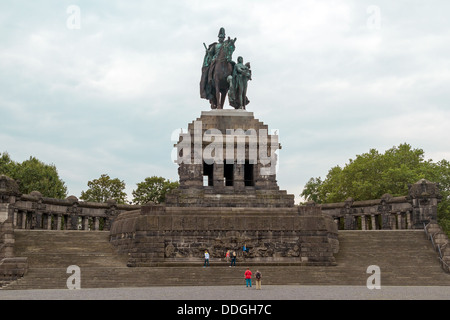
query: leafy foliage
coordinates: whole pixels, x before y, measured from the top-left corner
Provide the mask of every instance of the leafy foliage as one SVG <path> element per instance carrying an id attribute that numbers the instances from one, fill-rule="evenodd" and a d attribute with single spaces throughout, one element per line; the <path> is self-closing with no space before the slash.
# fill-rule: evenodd
<path id="1" fill-rule="evenodd" d="M 105 202 L 109 200 L 114 200 L 120 204 L 124 204 L 126 201 L 127 195 L 124 190 L 125 190 L 125 182 L 117 178 L 112 179 L 106 174 L 102 174 L 100 178 L 92 180 L 87 183 L 89 189 L 81 192 L 80 200 L 96 202 Z"/>
<path id="2" fill-rule="evenodd" d="M 425 179 L 439 183 L 440 190 L 443 197 L 438 207 L 438 221 L 444 229 L 447 224 L 450 231 L 450 163 L 446 159 L 435 163 L 431 160 L 425 161 L 423 149 L 414 149 L 407 143 L 392 147 L 383 154 L 372 148 L 366 153 L 358 155 L 342 168 L 338 165 L 330 169 L 325 179 L 317 178 L 311 178 L 306 184 L 301 194 L 304 199 L 318 203 L 342 202 L 351 196 L 355 201 L 362 200 L 378 199 L 384 194 L 388 193 L 394 196 L 408 195 L 408 184 L 413 184 L 421 179 Z"/>
<path id="3" fill-rule="evenodd" d="M 10 158 L 9 154 L 5 152 L 0 156 L 0 174 L 4 174 L 14 179 L 19 181 L 19 189 L 21 193 L 27 194 L 33 191 L 39 191 L 43 196 L 47 197 L 63 199 L 67 196 L 67 188 L 59 176 L 56 168 L 54 164 L 48 165 L 33 157 L 31 157 L 21 163 L 17 163 Z"/>
<path id="4" fill-rule="evenodd" d="M 148 202 L 161 203 L 165 201 L 165 196 L 169 191 L 178 187 L 180 183 L 176 182 L 172 182 L 162 177 L 153 176 L 151 177 L 147 177 L 143 182 L 137 183 L 137 189 L 132 191 L 133 199 L 133 203 L 142 205 L 148 203 Z"/>

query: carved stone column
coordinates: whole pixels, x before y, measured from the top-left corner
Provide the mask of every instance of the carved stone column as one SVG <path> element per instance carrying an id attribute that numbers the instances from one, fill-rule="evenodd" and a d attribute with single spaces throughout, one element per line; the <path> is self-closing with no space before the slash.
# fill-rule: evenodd
<path id="1" fill-rule="evenodd" d="M 422 179 L 412 185 L 409 185 L 409 197 L 412 204 L 412 227 L 416 229 L 422 229 L 424 223 L 437 222 L 437 203 L 441 200 L 442 196 L 439 190 L 438 184 L 429 181 L 425 179 Z"/>
<path id="2" fill-rule="evenodd" d="M 78 219 L 82 212 L 82 208 L 77 207 L 79 206 L 78 200 L 75 196 L 71 196 L 66 199 L 67 200 L 71 202 L 71 207 L 68 207 L 66 211 L 68 215 L 68 218 L 67 225 L 66 229 L 71 230 L 77 230 L 78 228 Z"/>
<path id="3" fill-rule="evenodd" d="M 14 257 L 14 226 L 13 224 L 15 208 L 16 198 L 20 196 L 19 187 L 16 181 L 4 175 L 0 175 L 0 260 L 4 258 L 10 258 Z"/>
<path id="4" fill-rule="evenodd" d="M 42 226 L 44 212 L 46 209 L 46 205 L 42 203 L 42 195 L 40 192 L 34 191 L 29 194 L 37 198 L 37 202 L 33 202 L 32 205 L 33 215 L 31 228 L 34 229 L 43 229 L 43 224 Z"/>
<path id="5" fill-rule="evenodd" d="M 341 214 L 345 215 L 344 216 L 344 229 L 347 230 L 353 230 L 356 228 L 355 217 L 353 214 L 353 210 L 351 207 L 353 203 L 353 198 L 348 198 L 345 202 L 345 206 L 341 210 Z"/>
<path id="6" fill-rule="evenodd" d="M 380 215 L 381 213 L 382 222 L 381 229 L 393 229 L 392 224 L 392 220 L 393 220 L 391 216 L 392 209 L 392 205 L 389 204 L 389 202 L 392 197 L 391 195 L 387 194 L 386 194 L 382 196 L 380 203 L 380 205 L 378 205 L 377 211 Z"/>
<path id="7" fill-rule="evenodd" d="M 117 209 L 117 202 L 114 200 L 111 199 L 106 202 L 109 204 L 109 208 L 105 210 L 105 215 L 106 215 L 104 223 L 103 230 L 108 231 L 110 230 L 112 222 L 113 222 L 115 218 L 119 213 L 119 212 Z"/>

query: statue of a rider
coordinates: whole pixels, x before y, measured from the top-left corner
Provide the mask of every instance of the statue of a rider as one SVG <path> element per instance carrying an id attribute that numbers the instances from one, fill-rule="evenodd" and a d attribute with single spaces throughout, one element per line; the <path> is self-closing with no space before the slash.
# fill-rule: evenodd
<path id="1" fill-rule="evenodd" d="M 217 101 L 218 89 L 226 95 L 228 88 L 227 77 L 232 73 L 235 63 L 231 59 L 231 55 L 234 50 L 234 43 L 236 39 L 232 40 L 229 38 L 225 41 L 225 30 L 222 26 L 219 31 L 218 38 L 218 42 L 211 43 L 208 47 L 204 44 L 206 50 L 203 62 L 201 79 L 200 84 L 200 97 L 209 100 L 211 104 L 211 108 L 223 108 L 221 101 Z M 216 64 L 224 64 L 224 58 L 218 59 L 219 56 L 225 57 L 227 68 L 226 68 L 221 65 L 216 71 Z M 223 74 L 216 75 L 216 73 L 222 72 Z"/>

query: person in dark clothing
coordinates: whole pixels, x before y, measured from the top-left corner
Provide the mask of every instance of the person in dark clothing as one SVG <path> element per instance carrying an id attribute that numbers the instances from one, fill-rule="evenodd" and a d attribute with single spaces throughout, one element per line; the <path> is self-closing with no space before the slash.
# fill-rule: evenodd
<path id="1" fill-rule="evenodd" d="M 236 253 L 234 250 L 231 254 L 231 262 L 230 267 L 234 265 L 235 267 L 236 265 Z"/>
<path id="2" fill-rule="evenodd" d="M 256 289 L 259 290 L 261 290 L 261 281 L 262 275 L 260 271 L 258 269 L 255 274 L 256 285 Z"/>

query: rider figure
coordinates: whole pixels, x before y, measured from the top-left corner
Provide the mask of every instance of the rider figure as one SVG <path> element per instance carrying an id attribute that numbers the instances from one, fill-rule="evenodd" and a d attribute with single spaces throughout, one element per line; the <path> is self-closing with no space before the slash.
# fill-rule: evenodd
<path id="1" fill-rule="evenodd" d="M 219 31 L 218 38 L 218 42 L 211 43 L 208 48 L 205 47 L 206 51 L 202 67 L 202 74 L 200 84 L 200 97 L 210 101 L 212 106 L 218 102 L 214 103 L 212 102 L 216 100 L 213 87 L 213 73 L 216 59 L 223 47 L 225 36 L 225 30 L 222 26 Z"/>
<path id="2" fill-rule="evenodd" d="M 223 27 L 219 30 L 218 39 L 219 42 L 215 42 L 209 46 L 206 50 L 203 67 L 208 67 L 217 57 L 223 44 L 225 37 L 225 31 Z"/>

